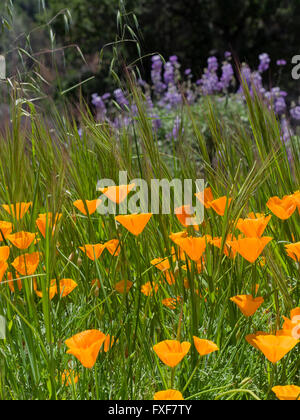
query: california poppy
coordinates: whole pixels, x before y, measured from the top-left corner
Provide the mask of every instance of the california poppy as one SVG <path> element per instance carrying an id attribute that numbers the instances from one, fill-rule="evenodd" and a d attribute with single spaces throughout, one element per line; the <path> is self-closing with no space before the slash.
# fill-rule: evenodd
<path id="1" fill-rule="evenodd" d="M 188 342 L 184 342 L 180 343 L 179 341 L 175 340 L 165 340 L 153 346 L 153 349 L 157 355 L 163 363 L 172 368 L 178 365 L 188 352 L 190 348 L 191 344 Z"/>
<path id="2" fill-rule="evenodd" d="M 12 216 L 18 220 L 22 219 L 28 210 L 31 205 L 32 207 L 32 202 L 27 202 L 29 203 L 24 202 L 20 202 L 22 203 L 10 204 L 11 205 L 3 204 L 2 206 L 4 209 L 6 211 Z"/>
<path id="3" fill-rule="evenodd" d="M 39 252 L 35 252 L 30 254 L 28 253 L 21 255 L 14 260 L 12 264 L 12 265 L 20 274 L 25 276 L 28 275 L 33 275 L 35 272 L 38 266 L 40 257 Z"/>
<path id="4" fill-rule="evenodd" d="M 230 239 L 227 239 L 224 244 L 224 246 L 223 251 L 226 256 L 230 258 L 234 258 L 235 257 L 237 252 L 229 246 L 228 241 Z M 216 237 L 211 239 L 210 243 L 214 246 L 220 249 L 223 243 L 223 238 L 221 237 Z M 232 235 L 231 238 L 232 240 Z"/>
<path id="5" fill-rule="evenodd" d="M 10 253 L 10 248 L 7 246 L 4 246 L 0 247 L 0 262 L 6 262 L 8 260 Z"/>
<path id="6" fill-rule="evenodd" d="M 227 242 L 230 246 L 244 258 L 251 263 L 254 263 L 261 254 L 266 246 L 273 238 L 269 237 L 263 237 L 259 238 L 242 238 L 235 240 Z"/>
<path id="7" fill-rule="evenodd" d="M 239 219 L 236 226 L 246 237 L 254 237 L 258 238 L 262 236 L 272 216 L 270 215 L 266 217 L 254 218 Z"/>
<path id="8" fill-rule="evenodd" d="M 267 206 L 276 216 L 282 220 L 286 220 L 286 219 L 290 218 L 295 211 L 296 207 L 296 203 L 295 202 L 291 196 L 284 196 L 282 200 L 278 197 L 277 196 L 270 198 L 268 202 L 267 201 Z"/>
<path id="9" fill-rule="evenodd" d="M 115 337 L 113 336 L 109 336 L 111 335 L 107 334 L 104 342 L 104 347 L 103 349 L 106 354 L 110 349 L 111 349 L 115 342 Z"/>
<path id="10" fill-rule="evenodd" d="M 248 343 L 258 350 L 260 350 L 259 349 L 255 343 L 255 338 L 261 335 L 264 336 L 266 336 L 270 334 L 267 332 L 259 331 L 253 334 L 247 334 L 245 338 Z"/>
<path id="11" fill-rule="evenodd" d="M 209 238 L 204 236 L 205 237 L 190 237 L 178 238 L 177 243 L 184 252 L 194 261 L 199 261 L 205 251 L 207 243 L 209 240 Z"/>
<path id="12" fill-rule="evenodd" d="M 187 204 L 189 205 L 184 205 L 175 209 L 175 214 L 177 218 L 182 225 L 186 227 L 191 226 L 197 231 L 199 231 L 199 227 L 198 224 L 194 223 L 190 223 L 192 218 L 194 217 L 194 213 L 192 209 L 191 205 Z"/>
<path id="13" fill-rule="evenodd" d="M 51 212 L 48 213 L 40 214 L 36 221 L 36 224 L 39 230 L 44 238 L 46 237 L 46 227 L 52 231 L 52 235 L 54 235 L 56 225 L 62 216 L 62 214 L 56 214 L 53 221 L 53 216 Z"/>
<path id="14" fill-rule="evenodd" d="M 182 299 L 180 298 L 182 297 L 178 296 L 175 298 L 167 298 L 162 300 L 162 304 L 170 309 L 175 309 L 178 303 L 180 303 Z"/>
<path id="15" fill-rule="evenodd" d="M 114 287 L 116 291 L 117 291 L 122 294 L 124 294 L 124 292 L 128 293 L 133 285 L 133 283 L 131 281 L 127 280 L 128 281 L 122 280 L 120 282 L 116 283 Z"/>
<path id="16" fill-rule="evenodd" d="M 115 203 L 119 204 L 123 202 L 126 198 L 129 193 L 135 188 L 135 184 L 133 183 L 134 184 L 116 186 L 112 186 L 104 188 L 100 188 L 99 191 L 100 191 L 108 198 Z"/>
<path id="17" fill-rule="evenodd" d="M 48 295 L 50 300 L 52 300 L 55 296 L 57 293 L 57 287 L 56 280 L 54 279 L 50 281 L 50 286 L 51 287 L 47 288 Z M 43 292 L 38 290 L 37 288 L 36 281 L 34 287 L 36 295 L 40 298 L 43 298 Z"/>
<path id="18" fill-rule="evenodd" d="M 156 400 L 184 400 L 183 396 L 182 396 L 181 392 L 172 389 L 168 389 L 168 390 L 156 392 L 153 399 Z"/>
<path id="19" fill-rule="evenodd" d="M 2 280 L 6 271 L 8 268 L 8 264 L 4 261 L 0 261 L 0 284 Z"/>
<path id="20" fill-rule="evenodd" d="M 170 264 L 168 258 L 154 258 L 150 263 L 158 269 L 162 271 L 166 271 L 170 269 Z"/>
<path id="21" fill-rule="evenodd" d="M 210 202 L 209 203 L 210 206 L 218 215 L 223 216 L 225 215 L 226 207 L 228 209 L 232 201 L 232 198 L 228 198 L 227 196 L 223 196 L 223 197 L 217 199 Z"/>
<path id="22" fill-rule="evenodd" d="M 152 285 L 150 281 L 146 283 L 141 287 L 141 292 L 146 296 L 152 296 L 153 292 L 157 293 L 159 285 L 157 284 Z"/>
<path id="23" fill-rule="evenodd" d="M 15 278 L 14 280 L 11 272 L 8 272 L 7 275 L 8 285 L 12 293 L 14 293 L 15 292 L 14 281 L 15 280 L 19 290 L 20 292 L 22 289 L 22 282 L 19 275 L 17 273 L 16 276 L 16 280 Z"/>
<path id="24" fill-rule="evenodd" d="M 198 352 L 202 357 L 211 353 L 219 350 L 218 346 L 213 342 L 209 340 L 203 339 L 201 339 L 195 336 L 193 336 L 194 344 Z"/>
<path id="25" fill-rule="evenodd" d="M 83 366 L 87 368 L 91 368 L 95 365 L 100 349 L 104 342 L 106 338 L 105 334 L 98 330 L 87 330 L 73 336 L 65 341 L 65 343 L 68 348 L 67 353 L 73 355 L 80 361 Z"/>
<path id="26" fill-rule="evenodd" d="M 75 375 L 74 371 L 64 370 L 61 377 L 62 383 L 62 384 L 66 386 L 71 386 L 74 382 L 74 384 L 78 383 L 79 378 L 78 375 Z"/>
<path id="27" fill-rule="evenodd" d="M 109 252 L 112 256 L 117 256 L 119 255 L 121 250 L 120 248 L 120 244 L 119 240 L 115 239 L 114 239 L 107 241 L 104 245 L 105 247 Z"/>
<path id="28" fill-rule="evenodd" d="M 13 228 L 13 226 L 11 222 L 4 221 L 0 221 L 0 242 L 4 241 L 4 240 L 7 236 L 8 235 L 12 232 Z"/>
<path id="29" fill-rule="evenodd" d="M 11 243 L 19 249 L 23 249 L 22 250 L 26 249 L 31 245 L 34 240 L 37 234 L 28 232 L 21 231 L 13 234 L 8 235 L 7 238 Z"/>
<path id="30" fill-rule="evenodd" d="M 102 253 L 106 247 L 102 244 L 98 244 L 90 245 L 92 244 L 88 244 L 78 248 L 83 251 L 88 257 L 90 259 L 93 261 L 99 259 Z"/>
<path id="31" fill-rule="evenodd" d="M 295 385 L 288 385 L 284 386 L 276 386 L 272 388 L 272 390 L 276 395 L 276 397 L 280 400 L 300 400 L 300 387 Z"/>
<path id="32" fill-rule="evenodd" d="M 296 192 L 292 195 L 292 197 L 298 209 L 299 216 L 300 214 L 300 191 L 298 191 Z"/>
<path id="33" fill-rule="evenodd" d="M 137 236 L 142 233 L 144 229 L 149 221 L 152 215 L 152 213 L 142 213 L 140 214 L 124 215 L 120 215 L 115 217 L 116 221 L 118 222 L 134 235 Z"/>
<path id="34" fill-rule="evenodd" d="M 296 242 L 298 243 L 289 244 L 285 246 L 288 256 L 295 260 L 295 261 L 300 262 L 300 242 Z"/>
<path id="35" fill-rule="evenodd" d="M 61 297 L 65 297 L 71 293 L 78 285 L 74 280 L 70 279 L 63 279 L 59 281 L 60 295 Z"/>
<path id="36" fill-rule="evenodd" d="M 286 336 L 262 335 L 258 335 L 252 339 L 256 346 L 265 356 L 268 360 L 274 364 L 281 360 L 283 357 L 297 345 L 299 341 L 294 338 Z"/>
<path id="37" fill-rule="evenodd" d="M 94 213 L 101 202 L 101 200 L 97 199 L 95 200 L 78 200 L 74 202 L 73 203 L 73 204 L 79 211 L 85 215 L 91 215 Z M 87 211 L 86 209 L 87 207 Z"/>
<path id="38" fill-rule="evenodd" d="M 255 298 L 251 295 L 238 295 L 231 298 L 229 299 L 237 305 L 243 314 L 247 317 L 254 315 L 258 308 L 263 304 L 264 300 L 262 297 L 257 297 Z"/>
<path id="39" fill-rule="evenodd" d="M 197 198 L 207 209 L 211 207 L 211 202 L 215 200 L 214 199 L 212 191 L 210 187 L 206 188 L 205 188 L 203 192 L 196 193 L 195 195 Z"/>

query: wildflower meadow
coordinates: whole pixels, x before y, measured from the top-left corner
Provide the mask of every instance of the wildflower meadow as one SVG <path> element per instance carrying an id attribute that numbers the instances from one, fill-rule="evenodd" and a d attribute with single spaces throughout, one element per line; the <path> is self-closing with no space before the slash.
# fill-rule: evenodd
<path id="1" fill-rule="evenodd" d="M 185 67 L 176 54 L 166 57 L 156 52 L 144 58 L 149 77 L 143 76 L 140 59 L 123 67 L 121 74 L 115 68 L 116 54 L 108 70 L 115 81 L 111 89 L 85 97 L 82 89 L 89 81 L 75 85 L 76 102 L 62 86 L 60 102 L 44 94 L 41 86 L 46 84 L 37 69 L 39 57 L 20 46 L 20 53 L 31 59 L 26 80 L 3 75 L 0 86 L 1 94 L 9 109 L 9 117 L 0 134 L 0 400 L 300 400 L 300 139 L 299 132 L 300 106 L 280 84 L 280 76 L 288 62 L 280 55 L 275 59 L 278 84 L 270 86 L 268 76 L 271 57 L 264 51 L 258 56 L 256 69 L 240 61 L 233 52 L 225 51 L 208 57 L 201 72 Z M 131 39 L 135 41 L 136 34 L 131 30 Z"/>

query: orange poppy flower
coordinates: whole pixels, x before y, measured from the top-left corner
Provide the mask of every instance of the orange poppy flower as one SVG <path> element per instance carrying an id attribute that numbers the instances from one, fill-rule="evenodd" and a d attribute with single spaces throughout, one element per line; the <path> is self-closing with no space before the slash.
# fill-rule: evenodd
<path id="1" fill-rule="evenodd" d="M 175 340 L 165 340 L 153 346 L 153 349 L 162 362 L 168 366 L 173 368 L 173 367 L 177 366 L 189 351 L 191 344 L 188 342 L 184 342 L 180 343 L 179 341 Z"/>
<path id="2" fill-rule="evenodd" d="M 67 353 L 73 355 L 80 361 L 83 366 L 87 368 L 91 368 L 95 365 L 100 349 L 104 342 L 106 338 L 105 334 L 98 330 L 87 330 L 73 336 L 65 341 L 65 343 L 68 348 Z"/>
<path id="3" fill-rule="evenodd" d="M 92 244 L 88 244 L 78 248 L 85 253 L 88 257 L 90 259 L 93 261 L 99 259 L 102 253 L 106 247 L 102 244 L 98 244 L 90 245 Z"/>
<path id="4" fill-rule="evenodd" d="M 300 262 L 300 242 L 291 244 L 285 246 L 288 256 L 295 260 L 295 261 Z"/>
<path id="5" fill-rule="evenodd" d="M 291 217 L 294 212 L 295 212 L 296 208 L 296 204 L 292 197 L 290 196 L 284 196 L 282 200 L 278 197 L 277 196 L 270 198 L 268 202 L 267 201 L 267 206 L 276 216 L 282 220 L 285 220 Z"/>
<path id="6" fill-rule="evenodd" d="M 276 397 L 280 400 L 300 400 L 300 387 L 298 386 L 292 385 L 288 385 L 286 386 L 276 386 L 272 388 L 272 390 L 276 395 Z"/>
<path id="7" fill-rule="evenodd" d="M 61 377 L 62 383 L 62 384 L 66 386 L 70 386 L 74 383 L 75 384 L 79 383 L 78 382 L 79 377 L 73 373 L 75 372 L 73 371 L 64 370 Z"/>
<path id="8" fill-rule="evenodd" d="M 200 202 L 208 209 L 211 207 L 211 202 L 215 200 L 214 199 L 212 191 L 210 187 L 206 188 L 205 188 L 203 192 L 196 193 L 195 195 Z"/>
<path id="9" fill-rule="evenodd" d="M 22 232 L 16 232 L 18 233 L 8 235 L 7 238 L 11 243 L 19 249 L 23 249 L 22 250 L 26 249 L 31 245 L 34 240 L 36 236 L 36 233 L 33 233 L 21 231 Z"/>
<path id="10" fill-rule="evenodd" d="M 48 292 L 49 299 L 52 300 L 55 296 L 57 293 L 57 287 L 56 280 L 54 279 L 52 280 L 51 280 L 49 289 L 47 290 Z M 35 281 L 35 285 L 34 287 L 36 295 L 40 298 L 43 298 L 43 292 L 38 290 L 37 291 L 37 286 Z"/>
<path id="11" fill-rule="evenodd" d="M 210 239 L 206 236 L 202 237 L 194 237 L 178 238 L 177 243 L 184 252 L 194 261 L 199 261 L 205 251 L 207 243 Z"/>
<path id="12" fill-rule="evenodd" d="M 300 191 L 298 191 L 292 195 L 292 197 L 298 209 L 299 216 L 300 214 Z"/>
<path id="13" fill-rule="evenodd" d="M 4 241 L 4 240 L 7 236 L 8 235 L 12 232 L 13 228 L 12 222 L 0 221 L 0 242 Z"/>
<path id="14" fill-rule="evenodd" d="M 120 245 L 119 240 L 115 239 L 113 239 L 111 240 L 106 242 L 104 245 L 108 251 L 109 251 L 112 256 L 117 256 L 120 254 L 121 248 L 120 250 Z"/>
<path id="15" fill-rule="evenodd" d="M 6 262 L 8 260 L 10 253 L 10 248 L 7 246 L 4 246 L 0 247 L 0 262 Z"/>
<path id="16" fill-rule="evenodd" d="M 237 252 L 230 247 L 228 243 L 228 240 L 226 240 L 224 245 L 224 249 L 223 251 L 226 256 L 230 258 L 234 258 L 236 256 Z M 215 237 L 217 238 L 212 238 L 212 240 L 210 242 L 212 245 L 220 249 L 222 249 L 221 248 L 223 241 L 222 237 Z"/>
<path id="17" fill-rule="evenodd" d="M 1 283 L 5 273 L 6 272 L 8 268 L 8 264 L 4 261 L 0 261 L 0 283 Z"/>
<path id="18" fill-rule="evenodd" d="M 172 389 L 168 389 L 168 390 L 156 392 L 153 399 L 156 400 L 184 400 L 183 396 L 182 396 L 181 392 Z"/>
<path id="19" fill-rule="evenodd" d="M 247 336 L 245 338 L 248 343 L 258 350 L 260 350 L 259 349 L 255 343 L 255 338 L 261 335 L 264 336 L 266 336 L 270 334 L 267 332 L 259 331 L 254 334 L 245 335 Z"/>
<path id="20" fill-rule="evenodd" d="M 274 364 L 281 360 L 283 357 L 297 345 L 299 341 L 294 338 L 285 336 L 265 335 L 257 335 L 251 340 L 255 345 L 265 356 L 268 360 Z"/>
<path id="21" fill-rule="evenodd" d="M 201 339 L 195 336 L 193 336 L 194 344 L 198 352 L 201 356 L 204 356 L 216 351 L 220 350 L 219 349 L 215 343 L 209 340 L 203 339 Z"/>
<path id="22" fill-rule="evenodd" d="M 35 252 L 31 254 L 27 253 L 18 257 L 13 261 L 12 265 L 16 270 L 19 273 L 24 276 L 29 275 L 29 276 L 34 274 L 39 264 L 39 259 L 40 257 L 39 252 Z"/>
<path id="23" fill-rule="evenodd" d="M 232 198 L 227 198 L 227 196 L 224 196 L 222 197 L 212 201 L 209 203 L 211 208 L 219 215 L 221 216 L 225 216 L 224 215 L 227 207 L 228 209 L 232 201 Z"/>
<path id="24" fill-rule="evenodd" d="M 74 202 L 73 203 L 73 204 L 79 211 L 85 215 L 92 215 L 97 209 L 97 208 L 101 202 L 101 200 L 97 199 L 95 200 L 78 200 Z M 86 209 L 87 207 L 87 211 Z"/>
<path id="25" fill-rule="evenodd" d="M 170 264 L 168 258 L 154 258 L 150 263 L 158 269 L 164 272 L 170 269 Z"/>
<path id="26" fill-rule="evenodd" d="M 116 284 L 115 283 L 115 287 L 114 285 L 115 290 L 122 294 L 126 291 L 126 293 L 128 293 L 133 285 L 133 282 L 129 281 L 130 280 L 124 281 L 126 280 L 122 280 Z"/>
<path id="27" fill-rule="evenodd" d="M 113 335 L 112 337 L 108 334 L 107 333 L 104 343 L 104 352 L 107 353 L 112 347 L 115 342 L 115 338 Z"/>
<path id="28" fill-rule="evenodd" d="M 63 279 L 59 281 L 60 295 L 61 297 L 65 297 L 71 293 L 78 285 L 76 282 L 71 279 Z"/>
<path id="29" fill-rule="evenodd" d="M 21 203 L 12 204 L 8 205 L 4 204 L 1 206 L 3 207 L 5 211 L 18 220 L 22 219 L 28 210 L 31 205 L 32 207 L 32 202 L 27 202 L 29 203 L 23 202 Z"/>
<path id="30" fill-rule="evenodd" d="M 112 186 L 105 188 L 100 188 L 99 191 L 101 192 L 112 201 L 115 203 L 119 204 L 123 202 L 126 198 L 129 193 L 135 188 L 135 184 L 133 183 L 134 184 L 116 186 Z"/>
<path id="31" fill-rule="evenodd" d="M 188 223 L 189 219 L 193 218 L 194 214 L 192 207 L 188 204 L 189 205 L 184 205 L 175 209 L 175 214 L 177 218 L 182 225 L 186 227 L 191 226 L 197 231 L 199 231 L 199 227 L 198 225 L 193 223 L 194 224 Z"/>
<path id="32" fill-rule="evenodd" d="M 274 239 L 270 237 L 262 237 L 260 238 L 243 238 L 232 241 L 228 241 L 228 244 L 232 247 L 234 251 L 238 252 L 244 258 L 251 263 L 254 263 L 263 251 L 265 247 L 269 242 Z"/>
<path id="33" fill-rule="evenodd" d="M 178 303 L 180 303 L 182 299 L 180 298 L 182 297 L 178 296 L 175 298 L 167 298 L 162 300 L 162 304 L 170 309 L 175 309 Z"/>
<path id="34" fill-rule="evenodd" d="M 115 219 L 118 222 L 134 235 L 137 236 L 142 233 L 144 229 L 149 221 L 152 215 L 152 213 L 140 213 L 142 214 L 122 215 L 116 216 Z"/>
<path id="35" fill-rule="evenodd" d="M 257 297 L 255 298 L 251 295 L 238 295 L 231 298 L 229 299 L 233 302 L 238 306 L 243 314 L 247 317 L 254 315 L 258 308 L 263 304 L 264 300 L 262 297 Z"/>
<path id="36" fill-rule="evenodd" d="M 141 287 L 141 292 L 146 296 L 152 296 L 153 292 L 153 290 L 156 294 L 158 290 L 158 284 L 152 285 L 150 281 L 146 283 Z"/>
<path id="37" fill-rule="evenodd" d="M 46 237 L 46 227 L 52 231 L 52 235 L 54 235 L 56 225 L 62 216 L 62 214 L 56 214 L 53 223 L 53 216 L 51 212 L 48 213 L 40 214 L 36 221 L 36 224 L 39 230 L 44 238 Z"/>
<path id="38" fill-rule="evenodd" d="M 283 316 L 285 323 L 284 321 L 282 332 L 285 336 L 286 335 L 290 336 L 296 339 L 300 339 L 300 307 L 291 310 L 290 315 L 291 320 Z"/>
<path id="39" fill-rule="evenodd" d="M 263 234 L 272 216 L 270 215 L 266 217 L 254 218 L 239 219 L 237 223 L 237 229 L 238 229 L 247 237 L 261 237 Z"/>
<path id="40" fill-rule="evenodd" d="M 14 281 L 11 271 L 7 273 L 8 285 L 12 293 L 14 293 L 15 292 Z M 16 274 L 17 285 L 20 292 L 22 289 L 22 282 L 18 274 Z"/>

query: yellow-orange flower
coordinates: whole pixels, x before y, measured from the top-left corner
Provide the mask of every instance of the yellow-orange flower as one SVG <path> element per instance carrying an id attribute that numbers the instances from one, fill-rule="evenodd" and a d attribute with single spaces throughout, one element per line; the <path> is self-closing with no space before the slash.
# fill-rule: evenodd
<path id="1" fill-rule="evenodd" d="M 0 284 L 2 280 L 4 276 L 4 275 L 8 268 L 8 264 L 4 261 L 0 261 Z"/>
<path id="2" fill-rule="evenodd" d="M 162 304 L 170 309 L 175 309 L 178 303 L 180 303 L 182 299 L 180 298 L 182 297 L 178 296 L 175 298 L 167 298 L 162 300 Z"/>
<path id="3" fill-rule="evenodd" d="M 129 193 L 135 188 L 135 184 L 133 183 L 134 184 L 116 186 L 112 186 L 104 188 L 100 188 L 99 191 L 100 191 L 108 198 L 115 203 L 119 204 L 123 202 L 126 198 Z"/>
<path id="4" fill-rule="evenodd" d="M 287 335 L 292 337 L 296 339 L 300 339 L 300 307 L 298 307 L 290 311 L 290 319 L 283 317 L 285 322 L 284 322 L 281 333 L 284 335 Z"/>
<path id="5" fill-rule="evenodd" d="M 175 214 L 177 218 L 182 225 L 186 227 L 191 226 L 197 231 L 199 231 L 199 226 L 195 223 L 191 223 L 191 220 L 194 216 L 194 212 L 191 206 L 192 205 L 187 204 L 189 205 L 184 205 L 175 209 Z"/>
<path id="6" fill-rule="evenodd" d="M 285 220 L 291 217 L 294 212 L 295 212 L 296 208 L 296 204 L 292 197 L 290 196 L 284 196 L 282 200 L 278 197 L 277 196 L 270 198 L 268 202 L 267 201 L 267 206 L 276 216 L 282 220 Z"/>
<path id="7" fill-rule="evenodd" d="M 122 294 L 124 294 L 124 292 L 128 293 L 133 285 L 133 283 L 131 281 L 127 280 L 128 281 L 122 280 L 116 284 L 115 283 L 115 287 L 114 285 L 115 290 Z"/>
<path id="8" fill-rule="evenodd" d="M 214 200 L 213 194 L 211 188 L 209 187 L 207 188 L 205 188 L 203 192 L 196 193 L 195 195 L 197 198 L 207 209 L 211 207 L 211 202 L 215 201 Z"/>
<path id="9" fill-rule="evenodd" d="M 112 256 L 117 256 L 120 254 L 121 248 L 120 250 L 120 245 L 119 240 L 115 239 L 114 239 L 107 241 L 104 245 L 109 252 Z"/>
<path id="10" fill-rule="evenodd" d="M 52 231 L 52 235 L 54 235 L 56 226 L 58 222 L 62 216 L 62 214 L 56 214 L 53 222 L 53 216 L 51 212 L 48 213 L 40 214 L 36 221 L 36 224 L 39 230 L 44 238 L 46 237 L 46 228 L 47 226 L 50 231 Z"/>
<path id="11" fill-rule="evenodd" d="M 59 281 L 60 295 L 61 297 L 65 297 L 71 293 L 78 285 L 74 280 L 70 279 L 63 279 Z"/>
<path id="12" fill-rule="evenodd" d="M 285 246 L 288 256 L 295 260 L 295 261 L 300 262 L 300 242 L 296 242 L 298 243 L 289 244 Z"/>
<path id="13" fill-rule="evenodd" d="M 35 252 L 31 254 L 27 253 L 18 257 L 13 261 L 12 265 L 20 274 L 25 276 L 28 275 L 33 275 L 35 272 L 38 266 L 40 257 L 39 252 Z"/>
<path id="14" fill-rule="evenodd" d="M 286 336 L 264 335 L 257 335 L 251 339 L 255 346 L 257 348 L 263 353 L 268 360 L 274 364 L 281 360 L 284 356 L 296 346 L 300 342 L 296 339 L 291 337 Z"/>
<path id="15" fill-rule="evenodd" d="M 94 213 L 101 202 L 101 200 L 97 199 L 95 200 L 78 200 L 74 202 L 73 203 L 73 204 L 79 211 L 85 215 L 91 215 Z"/>
<path id="16" fill-rule="evenodd" d="M 63 385 L 67 386 L 71 386 L 73 382 L 74 384 L 78 383 L 79 378 L 78 375 L 75 375 L 74 371 L 64 370 L 61 377 L 62 383 Z"/>
<path id="17" fill-rule="evenodd" d="M 115 342 L 115 338 L 114 336 L 110 336 L 110 334 L 107 334 L 104 342 L 104 348 L 103 348 L 105 353 L 109 351 L 112 347 Z"/>
<path id="18" fill-rule="evenodd" d="M 4 204 L 2 206 L 6 212 L 18 220 L 22 219 L 28 210 L 31 205 L 32 207 L 32 202 L 27 202 L 29 203 L 24 202 L 13 204 L 8 205 L 6 204 Z"/>
<path id="19" fill-rule="evenodd" d="M 106 338 L 105 334 L 98 330 L 87 330 L 73 336 L 65 341 L 65 343 L 68 348 L 67 353 L 73 355 L 80 361 L 83 366 L 87 368 L 91 368 L 95 365 L 100 349 L 104 342 Z"/>
<path id="20" fill-rule="evenodd" d="M 102 253 L 106 247 L 102 244 L 98 244 L 90 245 L 92 244 L 87 244 L 78 248 L 85 253 L 88 257 L 90 259 L 93 261 L 99 259 Z"/>
<path id="21" fill-rule="evenodd" d="M 153 399 L 156 400 L 184 400 L 183 396 L 182 396 L 181 392 L 172 389 L 168 389 L 168 390 L 156 392 Z"/>
<path id="22" fill-rule="evenodd" d="M 6 262 L 8 260 L 10 253 L 10 248 L 7 246 L 4 246 L 0 247 L 0 262 Z"/>
<path id="23" fill-rule="evenodd" d="M 202 357 L 211 353 L 219 350 L 218 346 L 213 342 L 209 340 L 203 339 L 201 339 L 195 336 L 193 336 L 194 344 L 198 352 Z"/>
<path id="24" fill-rule="evenodd" d="M 116 221 L 120 223 L 123 226 L 131 233 L 136 236 L 137 236 L 142 233 L 149 221 L 152 215 L 152 213 L 143 213 L 139 214 L 125 215 L 120 215 L 115 217 Z"/>
<path id="25" fill-rule="evenodd" d="M 231 298 L 229 299 L 233 302 L 238 306 L 243 314 L 247 317 L 254 315 L 258 308 L 263 304 L 264 300 L 262 297 L 257 297 L 255 298 L 251 295 L 238 295 Z"/>
<path id="26" fill-rule="evenodd" d="M 298 209 L 299 216 L 300 214 L 300 191 L 298 191 L 296 192 L 292 195 L 292 197 Z"/>
<path id="27" fill-rule="evenodd" d="M 7 239 L 16 247 L 23 250 L 28 248 L 32 243 L 34 240 L 37 234 L 28 232 L 21 231 L 13 234 L 7 235 Z"/>
<path id="28" fill-rule="evenodd" d="M 237 229 L 238 229 L 247 237 L 254 237 L 258 238 L 262 236 L 272 216 L 271 215 L 266 217 L 253 218 L 239 219 L 237 223 Z"/>
<path id="29" fill-rule="evenodd" d="M 276 395 L 276 397 L 280 400 L 300 400 L 300 387 L 295 385 L 288 385 L 284 386 L 276 386 L 272 388 L 272 390 Z"/>
<path id="30" fill-rule="evenodd" d="M 158 289 L 158 284 L 156 284 L 152 285 L 150 281 L 146 283 L 141 287 L 141 292 L 146 296 L 152 296 L 153 292 L 157 293 Z"/>
<path id="31" fill-rule="evenodd" d="M 48 295 L 50 300 L 52 300 L 55 296 L 57 293 L 57 289 L 56 280 L 54 279 L 50 281 L 50 286 L 51 287 L 47 288 Z M 43 292 L 38 290 L 37 291 L 37 286 L 35 281 L 35 285 L 34 287 L 36 295 L 40 298 L 43 298 Z"/>
<path id="32" fill-rule="evenodd" d="M 12 232 L 13 228 L 13 226 L 11 222 L 4 221 L 0 221 L 0 242 L 4 241 L 4 240 L 7 236 L 8 235 Z"/>
<path id="33" fill-rule="evenodd" d="M 177 243 L 184 252 L 194 261 L 199 261 L 205 251 L 207 243 L 209 242 L 211 238 L 207 236 L 203 236 L 205 237 L 186 237 L 178 238 L 176 243 Z"/>
<path id="34" fill-rule="evenodd" d="M 227 209 L 228 209 L 232 201 L 232 198 L 228 198 L 225 196 L 224 196 L 210 202 L 209 203 L 210 206 L 218 215 L 223 216 L 224 216 L 227 207 Z"/>
<path id="35" fill-rule="evenodd" d="M 188 342 L 184 342 L 180 343 L 179 341 L 175 340 L 165 340 L 153 346 L 153 349 L 157 355 L 163 363 L 172 368 L 178 365 L 188 352 L 190 348 L 191 344 Z"/>
<path id="36" fill-rule="evenodd" d="M 227 242 L 233 249 L 235 251 L 242 255 L 245 259 L 251 263 L 254 263 L 261 254 L 266 246 L 273 238 L 269 237 L 262 237 L 260 238 L 243 238 Z"/>

